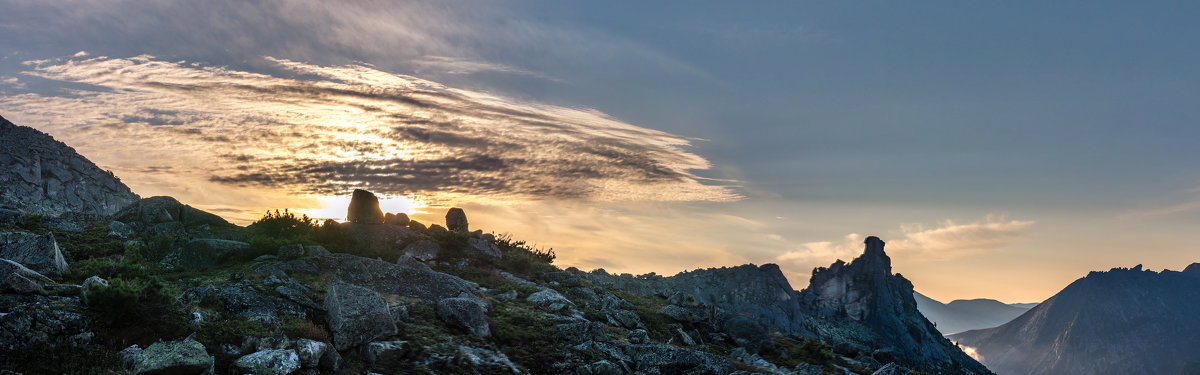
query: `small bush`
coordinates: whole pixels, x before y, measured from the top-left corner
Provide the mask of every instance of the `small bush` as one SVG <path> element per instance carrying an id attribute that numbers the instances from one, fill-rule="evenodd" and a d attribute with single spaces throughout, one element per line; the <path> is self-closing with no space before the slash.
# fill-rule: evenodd
<path id="1" fill-rule="evenodd" d="M 81 280 L 91 276 L 99 276 L 106 279 L 115 278 L 140 278 L 148 276 L 151 271 L 147 266 L 136 262 L 126 261 L 124 256 L 107 256 L 109 257 L 90 258 L 75 262 L 71 267 L 71 274 L 70 278 L 77 280 Z"/>
<path id="2" fill-rule="evenodd" d="M 89 297 L 89 307 L 97 324 L 113 335 L 112 339 L 122 344 L 127 342 L 144 343 L 165 337 L 178 337 L 187 329 L 188 316 L 176 307 L 173 296 L 164 282 L 157 278 L 144 278 L 122 279 L 116 278 L 108 281 L 110 286 L 92 291 Z"/>
<path id="3" fill-rule="evenodd" d="M 305 338 L 317 341 L 326 342 L 332 342 L 332 336 L 325 327 L 314 323 L 306 319 L 292 316 L 283 316 L 284 323 L 283 328 L 284 333 L 289 337 L 296 338 Z"/>
<path id="4" fill-rule="evenodd" d="M 318 228 L 314 220 L 305 215 L 297 215 L 286 210 L 282 212 L 276 210 L 266 212 L 263 217 L 246 227 L 247 231 L 252 235 L 270 237 L 293 242 L 311 243 L 313 235 Z"/>
<path id="5" fill-rule="evenodd" d="M 87 259 L 122 254 L 124 250 L 122 240 L 108 236 L 108 227 L 104 225 L 93 225 L 86 228 L 84 232 L 74 233 L 67 232 L 55 234 L 62 248 L 68 255 L 68 262 L 76 262 Z"/>

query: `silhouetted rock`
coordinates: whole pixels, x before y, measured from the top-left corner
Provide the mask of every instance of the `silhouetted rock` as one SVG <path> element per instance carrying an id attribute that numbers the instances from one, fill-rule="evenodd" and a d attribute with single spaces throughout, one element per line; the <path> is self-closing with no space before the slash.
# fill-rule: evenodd
<path id="1" fill-rule="evenodd" d="M 1194 274 L 1198 268 L 1195 263 L 1181 272 L 1167 270 L 1156 272 L 1138 268 L 1115 268 L 1106 272 L 1093 272 L 1075 281 L 1058 293 L 1019 317 L 999 327 L 964 332 L 949 336 L 958 343 L 975 348 L 985 364 L 1000 374 L 1057 374 L 1070 375 L 1093 374 L 1179 374 L 1189 361 L 1200 363 L 1200 320 L 1196 317 L 1200 308 L 1200 277 Z"/>
<path id="2" fill-rule="evenodd" d="M 884 251 L 884 241 L 872 236 L 865 240 L 866 249 L 863 254 L 848 264 L 839 260 L 829 267 L 815 269 L 809 285 L 801 294 L 804 305 L 810 314 L 832 321 L 844 321 L 847 326 L 862 324 L 878 338 L 866 343 L 875 348 L 891 348 L 897 352 L 900 364 L 919 370 L 940 372 L 952 370 L 961 373 L 988 374 L 988 370 L 947 340 L 917 309 L 912 284 L 900 275 L 891 273 L 890 259 Z M 840 337 L 828 337 L 832 341 L 842 341 Z"/>
<path id="3" fill-rule="evenodd" d="M 460 208 L 450 208 L 446 215 L 446 228 L 451 231 L 469 232 L 467 219 L 464 211 Z"/>
<path id="4" fill-rule="evenodd" d="M 165 196 L 156 196 L 138 200 L 123 208 L 115 215 L 113 219 L 144 229 L 159 224 L 177 222 L 187 226 L 209 225 L 214 226 L 230 226 L 231 224 L 219 216 L 203 211 L 181 203 L 173 197 Z"/>
<path id="5" fill-rule="evenodd" d="M 394 214 L 388 213 L 385 218 L 385 224 L 401 226 L 406 226 L 409 224 L 410 220 L 407 214 L 403 213 L 398 213 Z"/>
<path id="6" fill-rule="evenodd" d="M 138 198 L 132 191 L 110 172 L 101 169 L 78 153 L 72 148 L 35 129 L 16 125 L 0 116 L 0 172 L 0 202 L 0 206 L 7 206 L 23 211 L 51 216 L 58 216 L 70 213 L 103 216 L 111 215 Z"/>
<path id="7" fill-rule="evenodd" d="M 368 191 L 360 189 L 355 189 L 352 194 L 352 198 L 347 210 L 347 220 L 352 223 L 365 224 L 380 224 L 384 223 L 384 215 L 380 207 L 378 198 L 372 193 Z"/>

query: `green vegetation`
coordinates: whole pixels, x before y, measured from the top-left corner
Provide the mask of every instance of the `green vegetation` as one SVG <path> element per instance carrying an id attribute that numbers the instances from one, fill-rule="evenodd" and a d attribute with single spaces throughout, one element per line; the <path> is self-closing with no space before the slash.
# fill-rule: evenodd
<path id="1" fill-rule="evenodd" d="M 565 345 L 557 332 L 556 323 L 537 310 L 527 306 L 516 304 L 498 305 L 494 307 L 490 322 L 493 338 L 513 362 L 520 365 L 530 372 L 540 374 L 557 372 L 551 365 L 563 359 L 566 353 L 563 349 Z"/>
<path id="2" fill-rule="evenodd" d="M 178 309 L 174 300 L 175 293 L 158 277 L 149 278 L 115 279 L 108 280 L 109 286 L 92 290 L 89 296 L 89 307 L 96 324 L 114 336 L 107 338 L 111 341 L 147 344 L 161 338 L 169 338 L 181 336 L 187 329 L 187 315 Z"/>

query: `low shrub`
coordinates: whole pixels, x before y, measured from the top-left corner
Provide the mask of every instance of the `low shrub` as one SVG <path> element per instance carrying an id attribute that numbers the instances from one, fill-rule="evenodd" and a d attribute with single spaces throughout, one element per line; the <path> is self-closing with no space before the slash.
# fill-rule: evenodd
<path id="1" fill-rule="evenodd" d="M 121 344 L 134 343 L 144 344 L 162 338 L 179 336 L 187 330 L 188 315 L 176 306 L 173 295 L 164 282 L 160 279 L 152 277 L 126 279 L 116 278 L 108 280 L 110 286 L 93 290 L 89 296 L 89 308 L 96 323 L 116 341 Z"/>

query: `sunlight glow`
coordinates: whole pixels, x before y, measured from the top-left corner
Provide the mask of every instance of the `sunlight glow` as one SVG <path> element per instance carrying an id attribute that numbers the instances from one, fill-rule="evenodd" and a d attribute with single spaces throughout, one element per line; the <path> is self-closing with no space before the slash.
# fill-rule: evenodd
<path id="1" fill-rule="evenodd" d="M 332 219 L 341 222 L 346 221 L 347 208 L 351 200 L 351 196 L 326 196 L 314 197 L 320 204 L 320 208 L 304 209 L 297 209 L 296 212 L 307 215 L 312 218 L 321 220 Z M 402 196 L 380 196 L 380 207 L 386 213 L 403 213 L 410 215 L 424 213 L 423 209 L 429 207 L 426 203 L 418 199 Z"/>

